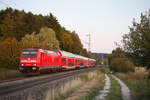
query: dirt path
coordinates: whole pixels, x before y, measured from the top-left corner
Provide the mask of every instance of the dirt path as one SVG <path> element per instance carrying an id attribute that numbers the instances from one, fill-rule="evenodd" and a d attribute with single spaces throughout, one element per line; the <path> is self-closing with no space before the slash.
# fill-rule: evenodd
<path id="1" fill-rule="evenodd" d="M 107 96 L 110 90 L 111 83 L 110 79 L 106 73 L 105 76 L 105 85 L 103 90 L 101 92 L 100 90 L 100 95 L 96 96 L 95 100 L 106 100 L 106 96 Z"/>
<path id="2" fill-rule="evenodd" d="M 112 75 L 119 83 L 120 84 L 123 97 L 124 100 L 131 100 L 130 97 L 130 91 L 128 87 L 119 79 L 115 76 L 113 75 Z"/>

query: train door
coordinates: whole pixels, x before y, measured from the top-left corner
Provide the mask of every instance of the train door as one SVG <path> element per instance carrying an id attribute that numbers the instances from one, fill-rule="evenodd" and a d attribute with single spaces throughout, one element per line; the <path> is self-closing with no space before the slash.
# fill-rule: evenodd
<path id="1" fill-rule="evenodd" d="M 44 64 L 44 53 L 41 52 L 40 63 L 42 67 Z"/>
<path id="2" fill-rule="evenodd" d="M 61 65 L 64 66 L 67 64 L 67 61 L 66 57 L 62 57 Z"/>

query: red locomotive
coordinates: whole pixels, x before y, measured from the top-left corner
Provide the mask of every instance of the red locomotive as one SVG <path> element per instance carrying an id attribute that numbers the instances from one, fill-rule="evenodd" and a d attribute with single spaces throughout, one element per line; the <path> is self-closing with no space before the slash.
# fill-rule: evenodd
<path id="1" fill-rule="evenodd" d="M 34 49 L 23 49 L 21 53 L 20 60 L 20 72 L 27 74 L 30 73 L 39 73 L 43 71 L 47 71 L 60 70 L 58 71 L 65 69 L 71 69 L 82 68 L 95 66 L 95 62 L 97 62 L 93 59 L 92 59 L 78 55 L 69 52 L 58 50 L 60 51 L 52 51 L 48 50 L 38 49 L 32 48 Z"/>

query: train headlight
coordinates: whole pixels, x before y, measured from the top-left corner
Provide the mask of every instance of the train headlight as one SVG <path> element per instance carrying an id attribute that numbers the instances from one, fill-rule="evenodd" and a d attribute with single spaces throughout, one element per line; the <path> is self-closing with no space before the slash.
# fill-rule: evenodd
<path id="1" fill-rule="evenodd" d="M 36 70 L 36 67 L 32 67 L 32 70 Z"/>
<path id="2" fill-rule="evenodd" d="M 36 66 L 36 64 L 32 64 L 35 66 Z"/>
<path id="3" fill-rule="evenodd" d="M 21 60 L 22 63 L 27 62 L 27 60 Z"/>
<path id="4" fill-rule="evenodd" d="M 24 66 L 24 64 L 21 64 L 21 66 Z"/>
<path id="5" fill-rule="evenodd" d="M 30 62 L 34 62 L 34 63 L 38 61 L 34 60 L 31 60 Z"/>

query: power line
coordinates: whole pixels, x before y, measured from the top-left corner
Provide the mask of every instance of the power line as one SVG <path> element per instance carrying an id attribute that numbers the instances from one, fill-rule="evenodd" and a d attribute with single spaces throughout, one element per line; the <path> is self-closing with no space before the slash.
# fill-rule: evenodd
<path id="1" fill-rule="evenodd" d="M 11 1 L 4 1 L 6 2 L 0 1 L 0 3 L 6 6 L 7 7 L 11 7 L 11 6 L 15 7 L 16 5 L 16 3 Z M 7 4 L 10 3 L 14 5 Z"/>
<path id="2" fill-rule="evenodd" d="M 0 1 L 1 4 L 5 4 L 4 5 L 9 7 L 10 6 L 6 3 L 2 1 Z"/>
<path id="3" fill-rule="evenodd" d="M 88 46 L 88 50 L 90 53 L 91 47 L 91 34 L 89 34 L 91 33 L 87 34 L 87 35 L 89 39 Z"/>
<path id="4" fill-rule="evenodd" d="M 88 42 L 84 41 L 86 40 L 81 39 L 80 40 L 86 44 L 88 44 Z"/>

